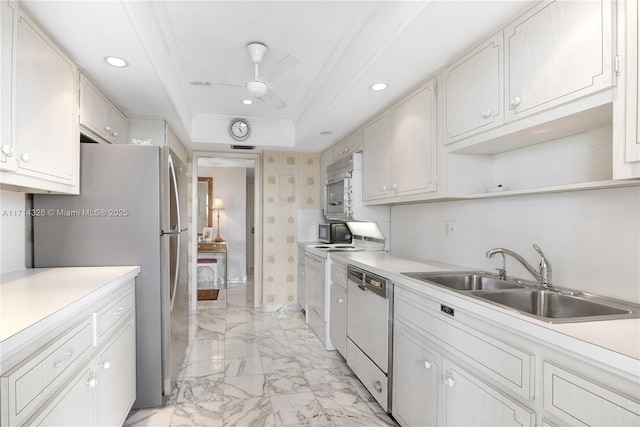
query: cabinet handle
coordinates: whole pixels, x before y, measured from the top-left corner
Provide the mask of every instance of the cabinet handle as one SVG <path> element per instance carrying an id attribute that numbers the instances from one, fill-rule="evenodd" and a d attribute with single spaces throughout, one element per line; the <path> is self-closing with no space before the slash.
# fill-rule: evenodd
<path id="1" fill-rule="evenodd" d="M 345 301 L 341 298 L 340 298 L 336 301 L 341 304 Z"/>
<path id="2" fill-rule="evenodd" d="M 375 392 L 381 393 L 382 391 L 382 385 L 380 381 L 376 381 L 374 384 L 374 389 L 377 391 Z"/>
<path id="3" fill-rule="evenodd" d="M 105 126 L 104 130 L 107 132 L 111 132 L 111 130 L 110 126 Z"/>
<path id="4" fill-rule="evenodd" d="M 20 157 L 21 160 L 26 163 L 30 161 L 31 159 L 31 155 L 28 153 L 23 153 Z"/>
<path id="5" fill-rule="evenodd" d="M 111 365 L 111 363 L 110 361 L 106 361 L 99 365 L 104 369 L 106 370 L 110 369 Z"/>
<path id="6" fill-rule="evenodd" d="M 97 384 L 97 380 L 94 378 L 90 378 L 87 382 L 88 387 L 93 388 L 95 388 Z"/>
<path id="7" fill-rule="evenodd" d="M 1 149 L 2 153 L 6 156 L 8 157 L 12 157 L 14 153 L 14 150 L 12 146 L 8 145 L 3 145 Z"/>
<path id="8" fill-rule="evenodd" d="M 492 113 L 492 110 L 490 109 L 488 109 L 483 112 L 483 116 L 484 118 L 488 118 L 491 117 Z"/>
<path id="9" fill-rule="evenodd" d="M 72 356 L 73 354 L 73 350 L 70 350 L 59 360 L 53 364 L 54 368 L 55 369 L 56 369 L 63 365 L 67 363 Z"/>
<path id="10" fill-rule="evenodd" d="M 124 307 L 119 307 L 119 308 L 113 311 L 113 315 L 115 316 L 119 316 L 124 310 Z"/>
<path id="11" fill-rule="evenodd" d="M 112 132 L 112 136 L 114 137 L 117 137 L 118 136 L 118 132 L 114 132 L 116 131 Z"/>
<path id="12" fill-rule="evenodd" d="M 424 368 L 427 369 L 431 369 L 432 365 L 432 363 L 428 361 L 424 361 L 423 364 Z"/>
<path id="13" fill-rule="evenodd" d="M 383 186 L 382 189 L 383 191 L 387 191 L 387 186 Z"/>
<path id="14" fill-rule="evenodd" d="M 445 379 L 445 382 L 446 386 L 451 387 L 453 387 L 455 384 L 455 379 L 453 377 L 449 376 L 448 375 Z"/>
<path id="15" fill-rule="evenodd" d="M 511 97 L 510 104 L 512 106 L 518 106 L 521 102 L 521 98 L 517 96 L 512 98 Z"/>
<path id="16" fill-rule="evenodd" d="M 397 185 L 395 184 L 393 184 L 392 187 L 393 190 L 396 190 L 397 189 Z"/>

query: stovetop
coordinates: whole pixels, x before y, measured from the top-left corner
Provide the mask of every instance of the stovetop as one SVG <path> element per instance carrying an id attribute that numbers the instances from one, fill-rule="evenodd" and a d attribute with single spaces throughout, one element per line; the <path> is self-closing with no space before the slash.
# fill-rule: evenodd
<path id="1" fill-rule="evenodd" d="M 335 252 L 342 252 L 340 251 L 348 252 L 365 251 L 366 249 L 358 247 L 348 244 L 313 244 L 305 246 L 305 251 L 320 257 L 326 258 L 328 253 Z"/>

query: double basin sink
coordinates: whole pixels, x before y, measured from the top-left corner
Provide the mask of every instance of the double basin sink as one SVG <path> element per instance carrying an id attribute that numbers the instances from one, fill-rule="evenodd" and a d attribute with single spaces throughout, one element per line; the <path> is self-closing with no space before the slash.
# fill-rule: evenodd
<path id="1" fill-rule="evenodd" d="M 640 318 L 640 307 L 633 304 L 596 295 L 553 288 L 543 288 L 534 284 L 515 279 L 500 279 L 497 275 L 481 272 L 421 272 L 417 273 L 402 273 L 403 275 L 434 284 L 457 291 L 463 292 L 491 303 L 497 304 L 531 317 L 551 323 L 582 322 L 587 321 Z"/>

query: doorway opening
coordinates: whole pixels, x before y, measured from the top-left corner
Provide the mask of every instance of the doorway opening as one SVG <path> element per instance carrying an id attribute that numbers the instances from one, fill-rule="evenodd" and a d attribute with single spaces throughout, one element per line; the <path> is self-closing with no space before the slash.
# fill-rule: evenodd
<path id="1" fill-rule="evenodd" d="M 261 282 L 261 240 L 260 223 L 261 171 L 259 154 L 234 153 L 193 152 L 192 185 L 192 221 L 195 232 L 191 233 L 192 239 L 191 246 L 193 255 L 191 260 L 192 284 L 192 310 L 196 309 L 197 304 L 196 300 L 197 290 L 206 287 L 223 289 L 235 286 L 246 286 L 247 300 L 257 308 L 260 304 Z"/>

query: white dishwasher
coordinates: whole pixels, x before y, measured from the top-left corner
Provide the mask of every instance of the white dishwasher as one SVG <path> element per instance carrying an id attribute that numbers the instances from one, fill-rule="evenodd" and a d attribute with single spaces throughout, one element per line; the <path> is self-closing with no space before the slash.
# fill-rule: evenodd
<path id="1" fill-rule="evenodd" d="M 393 287 L 390 281 L 384 278 L 349 265 L 348 270 L 347 297 L 347 363 L 359 379 L 379 403 L 389 413 L 391 409 L 391 377 L 390 373 L 392 336 L 392 295 Z"/>

